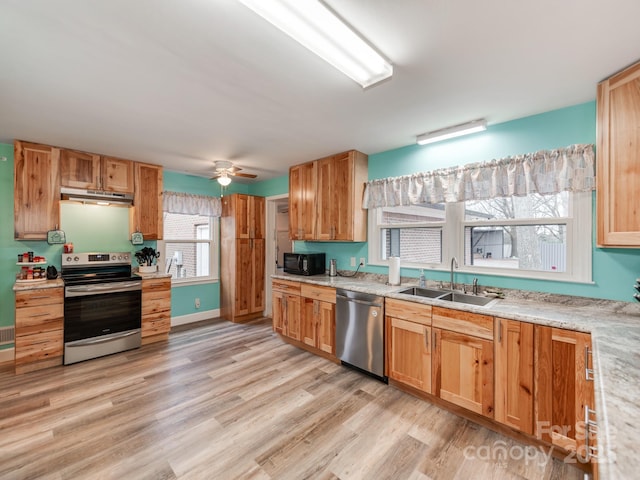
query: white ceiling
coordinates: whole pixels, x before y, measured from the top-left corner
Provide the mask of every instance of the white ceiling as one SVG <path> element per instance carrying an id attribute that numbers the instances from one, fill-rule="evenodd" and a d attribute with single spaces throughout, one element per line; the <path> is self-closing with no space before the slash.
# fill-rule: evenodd
<path id="1" fill-rule="evenodd" d="M 639 0 L 326 0 L 328 4 L 395 65 L 393 78 L 366 91 L 235 0 L 1 0 L 0 9 L 0 142 L 10 143 L 16 138 L 161 164 L 167 169 L 206 177 L 213 172 L 213 160 L 230 160 L 262 180 L 286 174 L 289 166 L 352 148 L 371 154 L 415 143 L 416 134 L 483 117 L 491 124 L 593 100 L 597 82 L 640 58 Z"/>

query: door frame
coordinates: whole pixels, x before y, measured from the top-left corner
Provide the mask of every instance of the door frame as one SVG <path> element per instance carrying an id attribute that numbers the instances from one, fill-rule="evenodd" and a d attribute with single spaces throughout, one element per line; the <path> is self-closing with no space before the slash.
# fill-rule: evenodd
<path id="1" fill-rule="evenodd" d="M 270 196 L 265 198 L 266 208 L 266 229 L 265 236 L 266 240 L 265 249 L 265 305 L 264 316 L 272 316 L 272 299 L 271 276 L 276 273 L 275 257 L 276 253 L 277 234 L 276 227 L 277 203 L 283 199 L 288 199 L 289 193 Z"/>

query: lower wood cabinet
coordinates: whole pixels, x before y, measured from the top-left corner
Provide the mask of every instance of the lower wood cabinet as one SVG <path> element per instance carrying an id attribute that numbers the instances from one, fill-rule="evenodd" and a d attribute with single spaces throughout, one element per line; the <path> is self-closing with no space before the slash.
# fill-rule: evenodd
<path id="1" fill-rule="evenodd" d="M 535 434 L 538 438 L 576 453 L 579 459 L 592 460 L 595 449 L 595 417 L 593 371 L 590 367 L 591 361 L 591 340 L 589 334 L 550 327 L 535 325 L 535 358 L 534 365 L 536 394 L 535 399 Z"/>
<path id="2" fill-rule="evenodd" d="M 299 341 L 301 338 L 301 310 L 300 283 L 286 280 L 273 280 L 272 287 L 272 294 L 273 298 L 272 307 L 272 318 L 274 331 L 280 334 Z"/>
<path id="3" fill-rule="evenodd" d="M 63 287 L 56 287 L 21 291 L 17 291 L 15 295 L 15 365 L 16 373 L 23 373 L 62 364 L 63 358 L 63 335 L 64 302 Z"/>
<path id="4" fill-rule="evenodd" d="M 407 301 L 392 299 L 385 299 L 387 374 L 390 379 L 427 393 L 432 393 L 432 371 L 431 306 Z"/>
<path id="5" fill-rule="evenodd" d="M 167 339 L 171 326 L 171 277 L 164 278 L 148 278 L 142 280 L 142 343 L 147 344 Z"/>
<path id="6" fill-rule="evenodd" d="M 335 314 L 336 292 L 334 288 L 306 284 L 302 284 L 300 291 L 302 306 L 302 326 L 301 330 L 303 343 L 309 346 L 320 350 L 331 355 L 335 355 Z"/>
<path id="7" fill-rule="evenodd" d="M 449 402 L 490 418 L 494 417 L 494 367 L 493 363 L 494 355 L 493 349 L 494 323 L 492 316 L 478 314 L 433 306 L 432 313 L 433 337 L 433 377 L 432 382 L 433 394 Z"/>
<path id="8" fill-rule="evenodd" d="M 533 435 L 534 363 L 534 324 L 505 319 L 495 318 L 495 420 L 515 429 Z"/>

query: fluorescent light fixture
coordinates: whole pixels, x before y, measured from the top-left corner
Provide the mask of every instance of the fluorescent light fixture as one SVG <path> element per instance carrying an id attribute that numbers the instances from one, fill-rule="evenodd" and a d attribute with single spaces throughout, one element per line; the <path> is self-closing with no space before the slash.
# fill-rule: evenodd
<path id="1" fill-rule="evenodd" d="M 228 186 L 231 182 L 231 178 L 226 174 L 228 173 L 224 172 L 217 178 L 218 183 L 223 186 Z"/>
<path id="2" fill-rule="evenodd" d="M 394 67 L 344 23 L 330 10 L 318 0 L 238 0 L 243 4 L 323 59 L 364 87 L 368 87 L 392 76 Z"/>
<path id="3" fill-rule="evenodd" d="M 436 142 L 461 136 L 486 130 L 486 122 L 484 119 L 480 119 L 469 122 L 419 135 L 416 142 L 420 145 Z"/>

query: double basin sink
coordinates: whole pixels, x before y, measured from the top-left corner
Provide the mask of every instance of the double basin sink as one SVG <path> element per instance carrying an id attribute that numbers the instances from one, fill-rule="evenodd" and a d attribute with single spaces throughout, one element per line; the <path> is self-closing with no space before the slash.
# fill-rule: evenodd
<path id="1" fill-rule="evenodd" d="M 481 296 L 473 295 L 447 290 L 434 289 L 419 287 L 412 287 L 396 292 L 396 293 L 428 298 L 477 306 L 485 306 L 496 299 Z"/>

